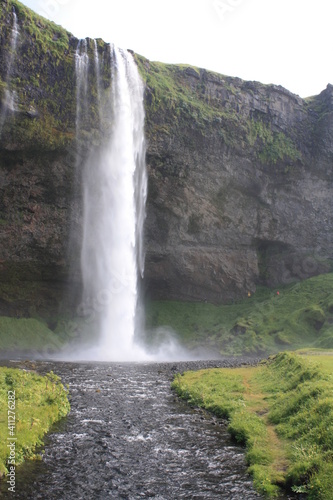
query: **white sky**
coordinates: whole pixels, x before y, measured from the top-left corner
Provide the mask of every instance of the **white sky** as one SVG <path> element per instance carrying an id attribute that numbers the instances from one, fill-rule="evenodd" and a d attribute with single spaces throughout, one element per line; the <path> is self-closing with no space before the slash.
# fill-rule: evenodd
<path id="1" fill-rule="evenodd" d="M 333 4 L 331 0 L 141 0 L 20 0 L 26 5 L 42 15 L 60 24 L 79 38 L 102 38 L 107 42 L 112 42 L 124 49 L 130 48 L 149 59 L 170 63 L 185 63 L 212 70 L 226 75 L 282 85 L 291 91 L 304 97 L 320 93 L 328 83 L 333 83 L 332 40 Z"/>

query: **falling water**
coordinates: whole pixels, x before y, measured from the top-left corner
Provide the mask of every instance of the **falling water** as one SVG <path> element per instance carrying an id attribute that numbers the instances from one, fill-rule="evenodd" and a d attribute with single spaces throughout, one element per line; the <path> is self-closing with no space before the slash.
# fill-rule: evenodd
<path id="1" fill-rule="evenodd" d="M 11 46 L 11 50 L 10 61 L 8 71 L 9 76 L 10 76 L 12 68 L 13 61 L 16 54 L 17 41 L 19 33 L 17 18 L 16 12 L 14 6 L 13 9 L 13 24 L 12 31 Z"/>
<path id="2" fill-rule="evenodd" d="M 91 356 L 106 360 L 132 360 L 142 358 L 142 353 L 134 343 L 138 305 L 138 275 L 143 274 L 144 258 L 142 239 L 146 192 L 143 86 L 133 59 L 128 53 L 112 46 L 110 50 L 112 85 L 106 104 L 101 105 L 100 92 L 98 95 L 100 106 L 99 112 L 102 117 L 101 130 L 105 143 L 98 152 L 93 151 L 85 166 L 83 182 L 84 190 L 83 238 L 81 259 L 84 290 L 83 303 L 88 306 L 98 326 L 98 347 Z M 98 54 L 95 50 L 95 65 L 98 83 L 100 83 Z M 76 71 L 81 71 L 78 63 Z"/>
<path id="3" fill-rule="evenodd" d="M 16 91 L 11 91 L 7 89 L 6 88 L 4 97 L 5 101 L 5 108 L 8 110 L 13 112 L 17 110 L 17 100 L 18 100 Z"/>
<path id="4" fill-rule="evenodd" d="M 76 112 L 76 129 L 78 144 L 79 142 L 79 136 L 81 132 L 83 127 L 83 122 L 84 114 L 87 110 L 87 103 L 88 81 L 89 58 L 88 53 L 86 40 L 80 40 L 78 43 L 77 49 L 75 53 L 75 65 L 77 84 Z"/>
<path id="5" fill-rule="evenodd" d="M 97 42 L 94 38 L 94 54 L 95 72 L 96 76 L 97 96 L 97 101 L 99 114 L 100 124 L 102 123 L 102 116 L 101 85 L 101 74 L 99 57 L 98 52 Z"/>
<path id="6" fill-rule="evenodd" d="M 10 80 L 11 80 L 13 64 L 15 59 L 17 46 L 17 42 L 19 34 L 18 22 L 16 13 L 14 7 L 13 8 L 12 12 L 13 16 L 13 23 L 11 33 L 11 41 L 9 54 L 9 58 L 5 80 L 6 88 L 5 90 L 1 108 L 0 121 L 0 137 L 2 132 L 3 126 L 5 122 L 8 111 L 15 111 L 17 106 L 16 104 L 17 100 L 16 92 L 10 90 Z"/>

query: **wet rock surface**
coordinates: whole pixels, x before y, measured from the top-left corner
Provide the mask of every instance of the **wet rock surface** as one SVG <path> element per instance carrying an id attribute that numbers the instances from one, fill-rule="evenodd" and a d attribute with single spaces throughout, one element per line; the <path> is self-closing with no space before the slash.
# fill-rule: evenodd
<path id="1" fill-rule="evenodd" d="M 179 399 L 170 389 L 170 382 L 175 374 L 186 370 L 239 364 L 253 360 L 229 360 L 177 363 L 124 364 L 110 363 L 105 364 L 36 362 L 36 369 L 42 373 L 52 370 L 61 376 L 64 384 L 69 383 L 72 409 L 68 417 L 61 422 L 47 439 L 42 462 L 30 462 L 17 470 L 17 482 L 15 498 L 24 499 L 125 499 L 154 498 L 162 500 L 179 499 L 245 499 L 249 500 L 261 498 L 253 489 L 251 478 L 247 475 L 243 449 L 231 441 L 224 422 L 198 409 L 194 409 Z M 3 498 L 12 498 L 3 482 L 1 491 Z M 24 362 L 17 362 L 12 365 L 24 367 Z"/>

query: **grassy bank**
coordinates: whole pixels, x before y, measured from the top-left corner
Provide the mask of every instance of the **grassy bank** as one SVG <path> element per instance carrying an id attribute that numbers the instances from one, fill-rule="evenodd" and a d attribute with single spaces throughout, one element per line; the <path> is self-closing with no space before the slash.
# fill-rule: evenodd
<path id="1" fill-rule="evenodd" d="M 169 326 L 177 333 L 182 343 L 190 347 L 205 346 L 217 350 L 226 355 L 244 354 L 253 355 L 264 355 L 281 351 L 298 349 L 309 345 L 321 348 L 333 348 L 333 274 L 326 274 L 273 290 L 261 287 L 250 297 L 233 304 L 216 306 L 211 304 L 164 301 L 149 303 L 147 309 L 147 325 L 153 334 L 154 327 Z"/>
<path id="2" fill-rule="evenodd" d="M 188 372 L 181 376 L 177 375 L 173 383 L 173 387 L 181 397 L 185 398 L 192 404 L 203 407 L 229 420 L 229 430 L 238 443 L 245 443 L 247 451 L 246 458 L 257 490 L 271 497 L 278 496 L 279 488 L 288 488 L 295 492 L 307 493 L 309 499 L 332 500 L 333 494 L 333 351 L 324 355 L 319 355 L 319 351 L 313 351 L 307 354 L 280 353 L 259 366 L 230 369 L 216 369 Z"/>
<path id="3" fill-rule="evenodd" d="M 0 477 L 8 472 L 8 459 L 10 455 L 10 449 L 7 445 L 9 441 L 7 438 L 15 438 L 15 466 L 21 463 L 28 458 L 35 458 L 34 453 L 36 446 L 42 445 L 42 438 L 54 423 L 69 412 L 70 408 L 66 390 L 60 382 L 60 378 L 51 372 L 44 377 L 30 371 L 1 367 L 0 372 L 0 433 L 1 437 L 0 446 Z"/>

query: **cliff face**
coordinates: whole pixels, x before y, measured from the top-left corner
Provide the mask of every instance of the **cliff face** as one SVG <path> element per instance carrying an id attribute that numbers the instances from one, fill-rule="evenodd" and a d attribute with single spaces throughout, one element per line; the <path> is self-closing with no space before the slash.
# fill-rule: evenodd
<path id="1" fill-rule="evenodd" d="M 40 18 L 19 3 L 1 0 L 0 21 L 0 251 L 0 314 L 21 315 L 27 316 L 37 311 L 45 315 L 57 311 L 65 290 L 65 284 L 68 280 L 69 264 L 68 246 L 73 208 L 75 204 L 74 189 L 76 153 L 74 148 L 75 128 L 75 75 L 73 65 L 73 51 L 78 41 L 61 28 Z M 17 16 L 18 34 L 14 51 L 13 45 L 14 19 L 13 6 Z"/>
<path id="2" fill-rule="evenodd" d="M 146 291 L 154 298 L 224 302 L 253 292 L 258 283 L 274 286 L 331 270 L 333 247 L 332 237 L 333 221 L 332 173 L 333 145 L 333 88 L 330 84 L 319 96 L 304 100 L 280 87 L 244 81 L 185 66 L 175 66 L 153 63 L 138 55 L 134 55 L 146 85 L 146 125 L 149 184 L 146 229 Z M 0 305 L 2 314 L 32 314 L 34 305 L 40 312 L 56 310 L 61 300 L 73 304 L 78 300 L 73 294 L 73 289 L 80 290 L 79 263 L 82 212 L 79 150 L 83 158 L 88 148 L 98 148 L 99 139 L 95 121 L 93 64 L 89 76 L 91 116 L 85 123 L 87 142 L 78 148 L 75 136 L 76 89 L 75 82 L 75 52 L 78 40 L 61 28 L 36 16 L 16 1 L 1 0 L 0 27 L 0 126 Z M 19 32 L 15 53 L 12 58 L 13 4 L 16 10 Z M 107 64 L 102 75 L 106 88 L 111 82 Z M 98 40 L 98 51 L 102 57 L 107 45 Z M 88 46 L 93 58 L 92 41 L 87 40 Z"/>
<path id="3" fill-rule="evenodd" d="M 254 292 L 257 283 L 275 286 L 329 271 L 332 260 L 332 137 L 333 86 L 329 85 L 319 96 L 304 100 L 277 86 L 265 86 L 255 82 L 247 82 L 185 67 L 166 67 L 163 72 L 169 71 L 175 83 L 173 96 L 162 97 L 154 111 L 153 104 L 147 106 L 148 161 L 150 177 L 147 229 L 148 253 L 147 277 L 155 296 L 220 302 Z M 147 84 L 147 96 L 156 97 L 156 83 L 150 88 L 150 77 L 161 78 L 162 69 L 154 76 L 156 65 L 145 63 Z"/>

